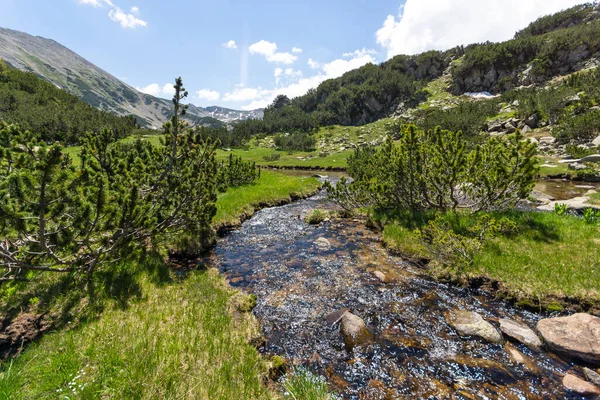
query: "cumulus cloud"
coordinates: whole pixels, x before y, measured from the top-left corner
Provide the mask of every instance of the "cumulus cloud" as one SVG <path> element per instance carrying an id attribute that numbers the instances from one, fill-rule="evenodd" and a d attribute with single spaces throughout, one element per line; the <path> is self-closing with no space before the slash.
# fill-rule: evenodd
<path id="1" fill-rule="evenodd" d="M 515 32 L 525 27 L 532 21 L 541 16 L 553 13 L 581 3 L 581 0 L 515 0 L 493 1 L 469 0 L 407 0 L 397 16 L 389 15 L 376 34 L 377 43 L 387 50 L 388 59 L 398 54 L 415 54 L 434 49 L 443 50 L 457 46 L 486 41 L 503 41 L 511 38 Z"/>
<path id="2" fill-rule="evenodd" d="M 252 88 L 239 85 L 230 93 L 225 94 L 222 101 L 231 102 L 249 102 L 240 108 L 244 110 L 251 110 L 265 107 L 270 104 L 277 95 L 282 94 L 286 95 L 291 98 L 297 97 L 305 94 L 310 88 L 316 88 L 319 84 L 328 79 L 336 78 L 351 70 L 358 68 L 368 63 L 375 63 L 376 61 L 372 54 L 359 51 L 351 53 L 351 59 L 337 59 L 327 63 L 318 63 L 314 60 L 315 69 L 319 69 L 318 74 L 308 77 L 304 77 L 302 71 L 291 68 L 283 69 L 278 67 L 274 71 L 274 76 L 278 79 L 286 77 L 286 84 L 272 89 L 256 88 Z"/>
<path id="3" fill-rule="evenodd" d="M 145 27 L 149 24 L 138 17 L 140 10 L 137 6 L 133 6 L 128 13 L 124 11 L 113 3 L 112 0 L 78 0 L 80 4 L 89 5 L 96 7 L 102 7 L 107 6 L 111 7 L 108 16 L 111 20 L 120 24 L 123 28 L 134 29 L 140 27 Z"/>
<path id="4" fill-rule="evenodd" d="M 220 93 L 216 91 L 207 89 L 203 89 L 196 92 L 198 98 L 203 100 L 212 101 L 216 101 L 220 99 Z"/>
<path id="5" fill-rule="evenodd" d="M 304 52 L 303 51 L 302 49 L 297 47 L 293 47 L 292 49 L 292 53 L 300 54 Z"/>
<path id="6" fill-rule="evenodd" d="M 309 58 L 308 63 L 309 67 L 312 69 L 316 69 L 320 68 L 321 64 L 319 62 L 315 61 L 311 58 Z"/>
<path id="7" fill-rule="evenodd" d="M 258 42 L 253 44 L 249 48 L 250 54 L 254 55 L 256 54 L 264 56 L 267 61 L 273 63 L 291 64 L 298 59 L 296 56 L 290 53 L 286 52 L 277 52 L 277 47 L 276 43 L 269 42 L 264 40 Z"/>
<path id="8" fill-rule="evenodd" d="M 143 93 L 158 97 L 171 97 L 175 94 L 175 90 L 172 84 L 168 83 L 161 86 L 157 83 L 153 83 L 141 88 L 135 88 L 139 91 Z"/>
<path id="9" fill-rule="evenodd" d="M 232 40 L 230 40 L 222 45 L 228 49 L 237 49 L 237 45 L 236 41 Z"/>

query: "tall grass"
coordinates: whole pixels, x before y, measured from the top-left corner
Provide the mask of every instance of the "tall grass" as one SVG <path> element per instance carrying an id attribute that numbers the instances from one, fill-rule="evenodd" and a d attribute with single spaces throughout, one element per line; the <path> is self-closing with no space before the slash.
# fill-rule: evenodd
<path id="1" fill-rule="evenodd" d="M 247 343 L 248 337 L 257 333 L 257 327 L 246 313 L 233 317 L 230 311 L 230 300 L 233 293 L 215 270 L 191 273 L 188 277 L 166 285 L 157 285 L 147 280 L 141 282 L 143 298 L 126 309 L 114 309 L 105 311 L 101 318 L 74 329 L 47 334 L 39 343 L 31 345 L 22 355 L 0 367 L 0 397 L 4 399 L 109 398 L 124 399 L 265 399 L 273 396 L 261 382 L 266 367 L 257 350 Z"/>

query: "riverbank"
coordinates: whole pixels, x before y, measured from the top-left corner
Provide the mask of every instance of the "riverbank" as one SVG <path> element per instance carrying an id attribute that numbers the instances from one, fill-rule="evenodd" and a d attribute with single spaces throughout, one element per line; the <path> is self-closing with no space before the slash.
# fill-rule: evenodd
<path id="1" fill-rule="evenodd" d="M 508 234 L 500 234 L 484 242 L 483 247 L 474 255 L 472 267 L 468 269 L 444 267 L 442 261 L 421 239 L 417 225 L 411 226 L 398 220 L 378 221 L 383 226 L 382 239 L 387 248 L 394 253 L 424 265 L 427 272 L 436 278 L 476 286 L 484 285 L 498 295 L 512 301 L 518 305 L 537 310 L 560 311 L 566 309 L 600 314 L 600 225 L 587 223 L 581 218 L 567 215 L 561 216 L 551 213 L 514 211 L 497 215 L 498 218 L 506 217 L 515 224 L 516 230 Z M 452 225 L 457 230 L 466 230 L 477 222 L 472 218 L 461 216 Z"/>
<path id="2" fill-rule="evenodd" d="M 149 256 L 145 260 L 115 265 L 98 283 L 98 299 L 93 307 L 87 302 L 81 282 L 63 277 L 48 277 L 46 290 L 53 295 L 34 297 L 40 287 L 11 300 L 5 293 L 1 303 L 4 310 L 21 303 L 28 311 L 27 318 L 4 319 L 1 325 L 24 341 L 19 344 L 42 337 L 25 348 L 21 355 L 0 364 L 0 399 L 52 398 L 173 398 L 184 399 L 211 398 L 278 398 L 278 389 L 265 386 L 270 365 L 249 342 L 259 337 L 259 328 L 251 312 L 254 299 L 231 288 L 217 270 L 193 271 L 183 277 L 169 268 L 159 256 Z M 309 177 L 293 177 L 270 171 L 262 171 L 260 179 L 254 185 L 232 189 L 220 195 L 217 202 L 218 212 L 213 223 L 216 229 L 231 228 L 250 216 L 259 208 L 288 202 L 314 193 L 322 186 L 318 179 Z M 0 345 L 14 339 L 6 335 L 0 335 Z"/>

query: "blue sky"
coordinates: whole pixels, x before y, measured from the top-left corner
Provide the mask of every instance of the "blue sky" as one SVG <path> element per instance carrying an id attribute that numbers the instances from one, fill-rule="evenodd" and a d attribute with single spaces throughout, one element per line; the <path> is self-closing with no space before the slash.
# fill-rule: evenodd
<path id="1" fill-rule="evenodd" d="M 300 2 L 223 0 L 219 1 L 107 0 L 0 0 L 0 26 L 54 39 L 130 85 L 160 97 L 170 97 L 170 81 L 182 75 L 192 103 L 203 106 L 216 104 L 231 108 L 251 109 L 266 106 L 279 92 L 294 97 L 323 81 L 370 62 L 379 63 L 399 53 L 413 54 L 430 49 L 443 49 L 472 42 L 505 40 L 538 16 L 554 12 L 582 2 L 571 0 L 305 0 Z"/>

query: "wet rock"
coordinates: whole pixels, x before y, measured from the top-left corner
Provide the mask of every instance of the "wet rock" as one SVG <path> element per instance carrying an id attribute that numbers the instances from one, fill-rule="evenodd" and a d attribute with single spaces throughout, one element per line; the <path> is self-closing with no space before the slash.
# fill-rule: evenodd
<path id="1" fill-rule="evenodd" d="M 600 387 L 600 374 L 586 367 L 584 367 L 583 372 L 586 379 L 590 382 Z"/>
<path id="2" fill-rule="evenodd" d="M 383 283 L 387 283 L 389 282 L 389 278 L 383 273 L 380 271 L 374 271 L 373 274 L 379 281 Z"/>
<path id="3" fill-rule="evenodd" d="M 515 321 L 508 319 L 500 319 L 499 322 L 501 331 L 506 335 L 526 345 L 535 349 L 539 349 L 543 344 L 534 331 L 525 325 Z"/>
<path id="4" fill-rule="evenodd" d="M 341 319 L 341 332 L 343 336 L 345 344 L 347 350 L 351 351 L 354 347 L 369 343 L 372 339 L 372 335 L 361 318 L 349 312 L 345 312 Z"/>
<path id="5" fill-rule="evenodd" d="M 566 374 L 562 382 L 564 387 L 572 391 L 582 395 L 600 395 L 600 389 L 594 385 L 586 381 L 571 374 Z"/>
<path id="6" fill-rule="evenodd" d="M 344 314 L 350 311 L 348 308 L 343 308 L 330 314 L 325 317 L 326 322 L 329 326 L 333 326 L 339 322 L 342 318 Z"/>
<path id="7" fill-rule="evenodd" d="M 502 342 L 502 336 L 490 323 L 486 321 L 477 313 L 468 311 L 455 310 L 445 315 L 447 322 L 463 336 L 476 336 L 484 339 L 490 342 L 497 343 Z"/>
<path id="8" fill-rule="evenodd" d="M 523 354 L 513 347 L 509 345 L 505 346 L 505 349 L 510 356 L 513 361 L 518 364 L 525 364 L 526 362 L 525 356 Z"/>
<path id="9" fill-rule="evenodd" d="M 328 239 L 321 237 L 322 238 L 318 238 L 314 243 L 319 249 L 323 250 L 327 250 L 331 249 L 332 246 L 330 241 Z"/>
<path id="10" fill-rule="evenodd" d="M 568 317 L 564 317 L 543 319 L 538 322 L 537 328 L 544 340 L 552 350 L 559 352 L 586 362 L 600 364 L 600 318 L 584 313 L 579 313 Z"/>

